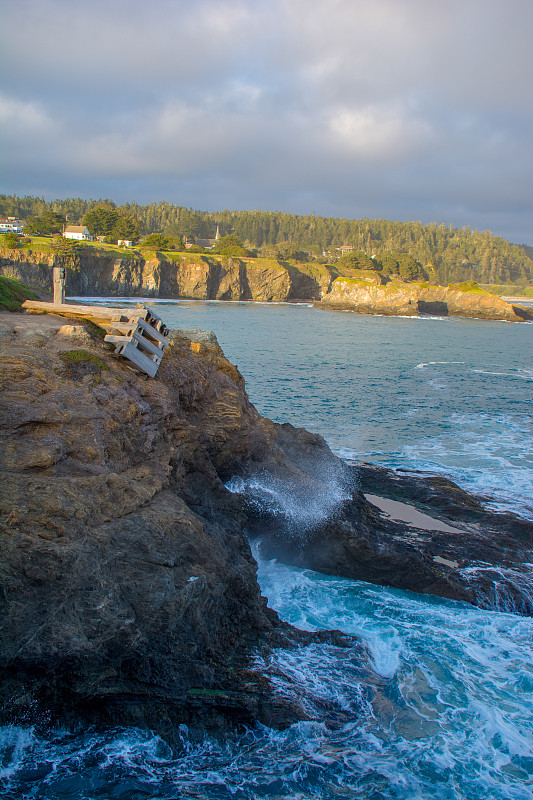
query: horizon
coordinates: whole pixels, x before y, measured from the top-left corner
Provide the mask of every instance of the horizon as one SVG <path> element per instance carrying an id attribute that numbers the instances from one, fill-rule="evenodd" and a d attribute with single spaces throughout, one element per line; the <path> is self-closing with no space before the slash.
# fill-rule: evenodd
<path id="1" fill-rule="evenodd" d="M 326 6 L 318 0 L 201 0 L 192 6 L 182 1 L 155 0 L 149 8 L 137 0 L 67 4 L 65 0 L 22 0 L 5 8 L 3 32 L 4 81 L 0 99 L 2 127 L 2 193 L 55 199 L 101 197 L 144 205 L 165 202 L 213 214 L 228 209 L 352 219 L 384 219 L 486 231 L 517 244 L 533 243 L 533 118 L 527 99 L 531 97 L 533 5 L 529 0 L 452 0 L 441 6 L 416 0 L 338 0 Z"/>

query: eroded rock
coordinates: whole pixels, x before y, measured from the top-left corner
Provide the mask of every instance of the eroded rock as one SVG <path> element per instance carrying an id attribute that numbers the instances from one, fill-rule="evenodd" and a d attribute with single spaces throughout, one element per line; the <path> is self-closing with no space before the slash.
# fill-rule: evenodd
<path id="1" fill-rule="evenodd" d="M 248 401 L 242 376 L 225 358 L 213 336 L 176 335 L 161 364 L 156 380 L 146 380 L 94 339 L 81 346 L 77 336 L 63 336 L 64 318 L 41 327 L 39 318 L 11 314 L 4 326 L 0 400 L 2 476 L 0 504 L 2 645 L 0 698 L 3 722 L 34 719 L 36 714 L 74 725 L 80 720 L 101 724 L 149 726 L 170 738 L 179 723 L 216 727 L 259 720 L 281 727 L 307 715 L 302 708 L 276 697 L 267 679 L 250 666 L 256 648 L 299 645 L 313 637 L 285 626 L 267 606 L 256 581 L 256 565 L 243 530 L 246 520 L 240 499 L 227 490 L 222 481 L 249 461 L 283 463 L 284 452 L 276 443 L 278 427 L 261 417 Z"/>

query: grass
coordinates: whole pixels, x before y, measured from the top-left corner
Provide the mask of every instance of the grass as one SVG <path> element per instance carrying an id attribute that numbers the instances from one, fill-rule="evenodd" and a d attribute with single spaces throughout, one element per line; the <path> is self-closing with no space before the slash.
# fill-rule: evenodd
<path id="1" fill-rule="evenodd" d="M 481 288 L 488 292 L 501 296 L 517 296 L 533 298 L 533 286 L 526 286 L 523 284 L 517 285 L 519 284 L 481 284 Z"/>
<path id="2" fill-rule="evenodd" d="M 448 288 L 453 290 L 457 290 L 463 292 L 484 293 L 484 291 L 476 282 L 472 281 L 466 281 L 461 283 L 454 283 L 448 284 Z"/>
<path id="3" fill-rule="evenodd" d="M 84 362 L 89 362 L 96 365 L 100 369 L 108 370 L 109 368 L 99 357 L 83 349 L 79 349 L 75 350 L 71 350 L 60 353 L 59 356 L 65 364 L 78 364 Z"/>
<path id="4" fill-rule="evenodd" d="M 27 286 L 14 279 L 0 276 L 0 309 L 12 312 L 17 312 L 22 311 L 22 304 L 26 299 L 38 300 L 39 298 L 37 294 Z"/>
<path id="5" fill-rule="evenodd" d="M 75 381 L 81 380 L 86 376 L 91 376 L 94 384 L 102 383 L 101 374 L 102 370 L 109 371 L 109 367 L 97 356 L 83 349 L 77 349 L 60 352 L 59 357 L 65 366 L 66 372 L 69 378 Z"/>

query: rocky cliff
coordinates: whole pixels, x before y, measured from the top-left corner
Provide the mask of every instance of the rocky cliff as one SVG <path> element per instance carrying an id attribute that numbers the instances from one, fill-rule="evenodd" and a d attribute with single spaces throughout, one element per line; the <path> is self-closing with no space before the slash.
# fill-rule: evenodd
<path id="1" fill-rule="evenodd" d="M 57 317 L 1 313 L 0 387 L 2 482 L 0 505 L 1 722 L 18 722 L 47 718 L 71 725 L 83 720 L 99 724 L 149 726 L 171 739 L 179 723 L 214 727 L 258 720 L 277 726 L 307 717 L 304 709 L 275 693 L 253 663 L 259 648 L 302 646 L 318 635 L 300 633 L 281 622 L 261 595 L 246 532 L 261 537 L 266 551 L 290 562 L 329 572 L 496 607 L 500 592 L 522 613 L 533 613 L 533 606 L 521 586 L 531 586 L 525 565 L 531 561 L 532 525 L 511 516 L 490 514 L 451 483 L 412 481 L 370 469 L 348 467 L 333 455 L 320 437 L 262 418 L 248 401 L 242 377 L 223 355 L 213 335 L 176 331 L 154 381 L 142 376 L 112 354 L 92 328 Z M 390 520 L 370 499 L 374 494 L 403 498 L 455 526 L 452 534 Z M 335 644 L 352 647 L 352 657 L 365 658 L 362 650 L 337 634 L 322 634 Z"/>
<path id="2" fill-rule="evenodd" d="M 226 489 L 223 482 L 248 462 L 295 472 L 298 452 L 327 451 L 321 439 L 291 429 L 292 455 L 286 453 L 287 431 L 260 417 L 247 399 L 241 375 L 225 358 L 213 337 L 200 344 L 176 335 L 155 380 L 144 379 L 113 355 L 81 325 L 50 316 L 38 317 L 0 313 L 1 349 L 2 487 L 0 503 L 2 644 L 0 648 L 2 720 L 10 722 L 48 713 L 69 725 L 80 719 L 97 723 L 147 725 L 171 737 L 177 723 L 214 726 L 257 719 L 281 726 L 304 713 L 273 697 L 265 678 L 251 669 L 251 656 L 258 647 L 296 644 L 300 635 L 282 623 L 267 607 L 256 580 L 256 565 L 243 532 L 245 518 L 239 498 Z"/>
<path id="3" fill-rule="evenodd" d="M 327 267 L 312 264 L 295 266 L 272 259 L 243 259 L 183 254 L 163 256 L 155 253 L 149 258 L 129 257 L 127 253 L 121 254 L 86 248 L 70 255 L 27 250 L 11 250 L 0 254 L 0 273 L 46 291 L 51 291 L 51 269 L 54 265 L 67 267 L 68 294 L 90 296 L 129 296 L 184 297 L 198 299 L 281 301 L 292 299 L 319 299 L 329 288 L 332 278 L 331 272 Z"/>
<path id="4" fill-rule="evenodd" d="M 351 277 L 339 276 L 333 282 L 330 291 L 321 298 L 321 305 L 331 308 L 350 309 L 360 313 L 375 313 L 389 315 L 413 316 L 420 314 L 427 314 L 439 316 L 455 316 L 482 319 L 512 321 L 518 322 L 531 319 L 529 312 L 525 309 L 510 305 L 497 296 L 477 288 L 454 286 L 444 287 L 418 283 L 407 283 L 394 279 L 383 285 L 362 276 Z"/>
<path id="5" fill-rule="evenodd" d="M 154 253 L 144 258 L 86 247 L 70 255 L 24 249 L 0 253 L 0 273 L 46 291 L 51 291 L 51 268 L 54 264 L 67 267 L 68 294 L 86 296 L 132 296 L 279 302 L 298 300 L 310 300 L 332 309 L 349 309 L 360 313 L 402 315 L 433 314 L 513 321 L 531 320 L 530 311 L 506 303 L 498 297 L 478 288 L 471 289 L 459 286 L 443 287 L 417 283 L 405 283 L 370 270 L 351 270 L 313 263 L 292 263 L 263 258 L 229 258 L 204 255 Z"/>

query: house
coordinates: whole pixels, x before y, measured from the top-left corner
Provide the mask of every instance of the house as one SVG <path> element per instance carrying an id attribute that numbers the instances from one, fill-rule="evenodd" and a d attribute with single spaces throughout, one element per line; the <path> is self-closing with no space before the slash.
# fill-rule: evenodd
<path id="1" fill-rule="evenodd" d="M 194 244 L 202 247 L 205 249 L 212 249 L 220 238 L 219 227 L 217 223 L 216 233 L 214 238 L 196 238 L 195 242 L 190 242 L 186 239 L 184 243 L 187 250 Z"/>
<path id="2" fill-rule="evenodd" d="M 117 241 L 117 245 L 123 247 L 132 247 L 133 245 L 133 240 L 128 240 L 120 239 Z"/>
<path id="3" fill-rule="evenodd" d="M 78 240 L 85 241 L 93 241 L 94 237 L 85 226 L 81 225 L 70 225 L 65 228 L 63 235 L 65 238 Z"/>
<path id="4" fill-rule="evenodd" d="M 351 245 L 343 245 L 335 249 L 340 252 L 341 252 L 341 255 L 354 251 L 354 247 Z"/>
<path id="5" fill-rule="evenodd" d="M 22 235 L 25 223 L 22 221 L 13 217 L 10 217 L 6 219 L 0 219 L 0 233 L 12 232 L 19 235 Z"/>

